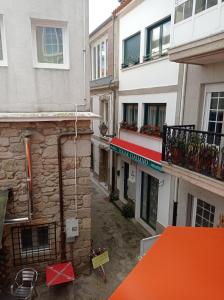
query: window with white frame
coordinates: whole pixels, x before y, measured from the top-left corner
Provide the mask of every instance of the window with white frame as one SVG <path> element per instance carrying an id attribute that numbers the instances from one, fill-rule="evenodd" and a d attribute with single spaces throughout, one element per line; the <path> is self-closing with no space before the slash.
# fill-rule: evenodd
<path id="1" fill-rule="evenodd" d="M 177 6 L 176 5 L 175 12 L 175 23 L 181 22 L 182 21 L 192 16 L 193 10 L 193 0 L 188 0 L 181 4 Z"/>
<path id="2" fill-rule="evenodd" d="M 7 64 L 6 47 L 5 36 L 3 20 L 3 16 L 0 15 L 0 66 L 6 66 Z"/>
<path id="3" fill-rule="evenodd" d="M 105 39 L 99 41 L 93 45 L 92 50 L 92 80 L 94 80 L 106 77 L 107 75 L 108 77 L 108 40 L 107 38 L 103 38 Z"/>
<path id="4" fill-rule="evenodd" d="M 101 117 L 102 119 L 101 118 L 102 122 L 103 122 L 108 125 L 109 119 L 109 101 L 106 99 L 104 99 L 100 101 L 100 111 Z"/>
<path id="5" fill-rule="evenodd" d="M 213 227 L 214 225 L 215 210 L 215 206 L 211 205 L 206 202 L 199 199 L 197 199 L 196 211 L 195 226 L 198 227 Z"/>
<path id="6" fill-rule="evenodd" d="M 202 11 L 203 11 L 218 4 L 218 0 L 196 0 L 196 4 L 195 11 L 196 14 L 201 12 Z"/>
<path id="7" fill-rule="evenodd" d="M 68 42 L 67 29 L 67 24 L 64 22 L 50 21 L 32 20 L 33 43 L 34 45 L 34 62 L 36 67 L 59 68 L 68 68 L 69 66 Z"/>

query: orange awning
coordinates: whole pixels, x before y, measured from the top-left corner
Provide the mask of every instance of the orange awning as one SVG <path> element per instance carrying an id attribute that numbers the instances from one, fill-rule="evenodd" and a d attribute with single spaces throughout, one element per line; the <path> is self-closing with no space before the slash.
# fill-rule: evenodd
<path id="1" fill-rule="evenodd" d="M 110 298 L 110 300 L 217 300 L 224 299 L 224 229 L 181 227 L 168 227 L 158 240 L 123 282 Z"/>

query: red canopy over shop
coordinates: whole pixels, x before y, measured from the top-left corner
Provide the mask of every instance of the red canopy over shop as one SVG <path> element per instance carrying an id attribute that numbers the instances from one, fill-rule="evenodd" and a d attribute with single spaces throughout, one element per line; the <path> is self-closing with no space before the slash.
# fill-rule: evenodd
<path id="1" fill-rule="evenodd" d="M 223 257 L 224 251 L 224 229 L 202 228 L 198 228 L 168 227 L 157 242 L 152 247 L 129 275 L 111 297 L 110 300 L 205 300 L 216 300 L 224 299 L 223 281 L 224 279 L 224 261 Z"/>

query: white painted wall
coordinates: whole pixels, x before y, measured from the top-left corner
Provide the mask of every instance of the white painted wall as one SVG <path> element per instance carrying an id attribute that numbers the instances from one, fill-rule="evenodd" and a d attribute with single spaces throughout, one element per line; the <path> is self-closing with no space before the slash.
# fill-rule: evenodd
<path id="1" fill-rule="evenodd" d="M 172 23 L 173 25 L 171 29 L 171 47 L 175 47 L 181 45 L 203 38 L 222 32 L 224 29 L 224 3 L 222 0 L 218 0 L 218 5 L 212 7 L 197 14 L 193 13 L 192 17 L 191 17 L 176 24 L 174 24 L 175 4 L 175 0 L 173 0 L 173 6 Z M 196 0 L 194 0 L 194 8 L 195 6 Z"/>
<path id="2" fill-rule="evenodd" d="M 219 223 L 219 218 L 221 214 L 224 214 L 224 205 L 223 198 L 200 188 L 185 181 L 181 180 L 180 181 L 178 197 L 178 206 L 177 225 L 180 226 L 186 226 L 187 208 L 188 193 L 189 193 L 195 197 L 200 199 L 210 204 L 215 206 L 216 209 L 215 214 L 214 227 L 216 227 Z"/>
<path id="3" fill-rule="evenodd" d="M 178 64 L 169 62 L 168 58 L 164 58 L 150 62 L 143 63 L 143 56 L 145 55 L 146 45 L 146 28 L 171 15 L 173 0 L 145 0 L 131 11 L 120 17 L 120 24 L 119 47 L 120 51 L 119 55 L 120 67 L 123 61 L 123 40 L 136 33 L 141 32 L 140 62 L 140 64 L 126 69 L 121 69 L 119 74 L 120 90 L 129 90 L 143 88 L 158 87 L 163 86 L 176 85 L 178 80 L 178 71 L 179 67 Z"/>
<path id="4" fill-rule="evenodd" d="M 28 112 L 51 111 L 75 111 L 75 105 L 79 105 L 78 110 L 89 110 L 88 101 L 83 100 L 87 96 L 89 101 L 89 58 L 88 35 L 88 0 L 68 0 L 64 1 L 46 0 L 21 0 L 17 1 L 5 0 L 1 0 L 0 15 L 3 15 L 5 30 L 8 61 L 8 66 L 4 67 L 0 67 L 0 112 Z M 32 50 L 31 18 L 58 21 L 64 21 L 68 23 L 69 43 L 69 61 L 70 69 L 66 70 L 44 69 L 40 69 L 34 68 Z M 84 71 L 84 54 L 83 50 L 85 46 L 86 41 L 86 67 Z M 84 4 L 86 9 L 84 14 Z"/>
<path id="5" fill-rule="evenodd" d="M 177 98 L 177 93 L 164 93 L 162 94 L 154 94 L 142 95 L 120 96 L 119 99 L 119 124 L 123 119 L 123 103 L 138 103 L 138 125 L 139 131 L 144 121 L 144 104 L 149 103 L 166 103 L 166 109 L 167 107 L 166 116 L 166 123 L 169 125 L 175 125 L 176 104 Z M 134 143 L 143 147 L 151 149 L 158 152 L 162 152 L 162 139 L 154 137 L 150 137 L 146 135 L 135 132 L 124 130 L 120 130 L 119 135 L 121 139 Z"/>

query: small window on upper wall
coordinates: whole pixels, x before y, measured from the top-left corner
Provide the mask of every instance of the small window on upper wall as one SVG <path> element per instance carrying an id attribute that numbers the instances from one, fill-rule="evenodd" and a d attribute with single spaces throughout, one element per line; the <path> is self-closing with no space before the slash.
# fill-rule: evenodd
<path id="1" fill-rule="evenodd" d="M 108 77 L 108 39 L 104 39 L 100 41 L 95 43 L 91 48 L 92 56 L 92 80 L 94 80 L 106 77 L 107 75 Z"/>
<path id="2" fill-rule="evenodd" d="M 3 16 L 0 15 L 0 66 L 5 66 L 7 65 L 6 48 L 5 38 L 4 31 L 3 20 Z"/>
<path id="3" fill-rule="evenodd" d="M 175 23 L 181 22 L 182 21 L 192 16 L 193 10 L 193 0 L 189 0 L 179 5 L 175 8 Z"/>
<path id="4" fill-rule="evenodd" d="M 122 68 L 138 64 L 140 61 L 140 33 L 138 33 L 124 40 L 123 48 L 124 50 L 123 57 L 123 61 Z"/>
<path id="5" fill-rule="evenodd" d="M 64 22 L 57 22 L 36 20 L 32 20 L 33 43 L 34 45 L 34 63 L 35 67 L 46 68 L 56 68 L 65 69 L 69 68 L 69 54 L 68 47 L 67 24 Z"/>
<path id="6" fill-rule="evenodd" d="M 144 57 L 144 61 L 155 59 L 168 54 L 168 50 L 170 46 L 170 33 L 171 19 L 170 17 L 165 20 L 159 23 L 154 26 L 147 29 L 147 39 L 146 56 Z"/>
<path id="7" fill-rule="evenodd" d="M 196 0 L 196 4 L 195 11 L 196 14 L 207 9 L 216 5 L 217 5 L 218 1 L 219 0 Z"/>

